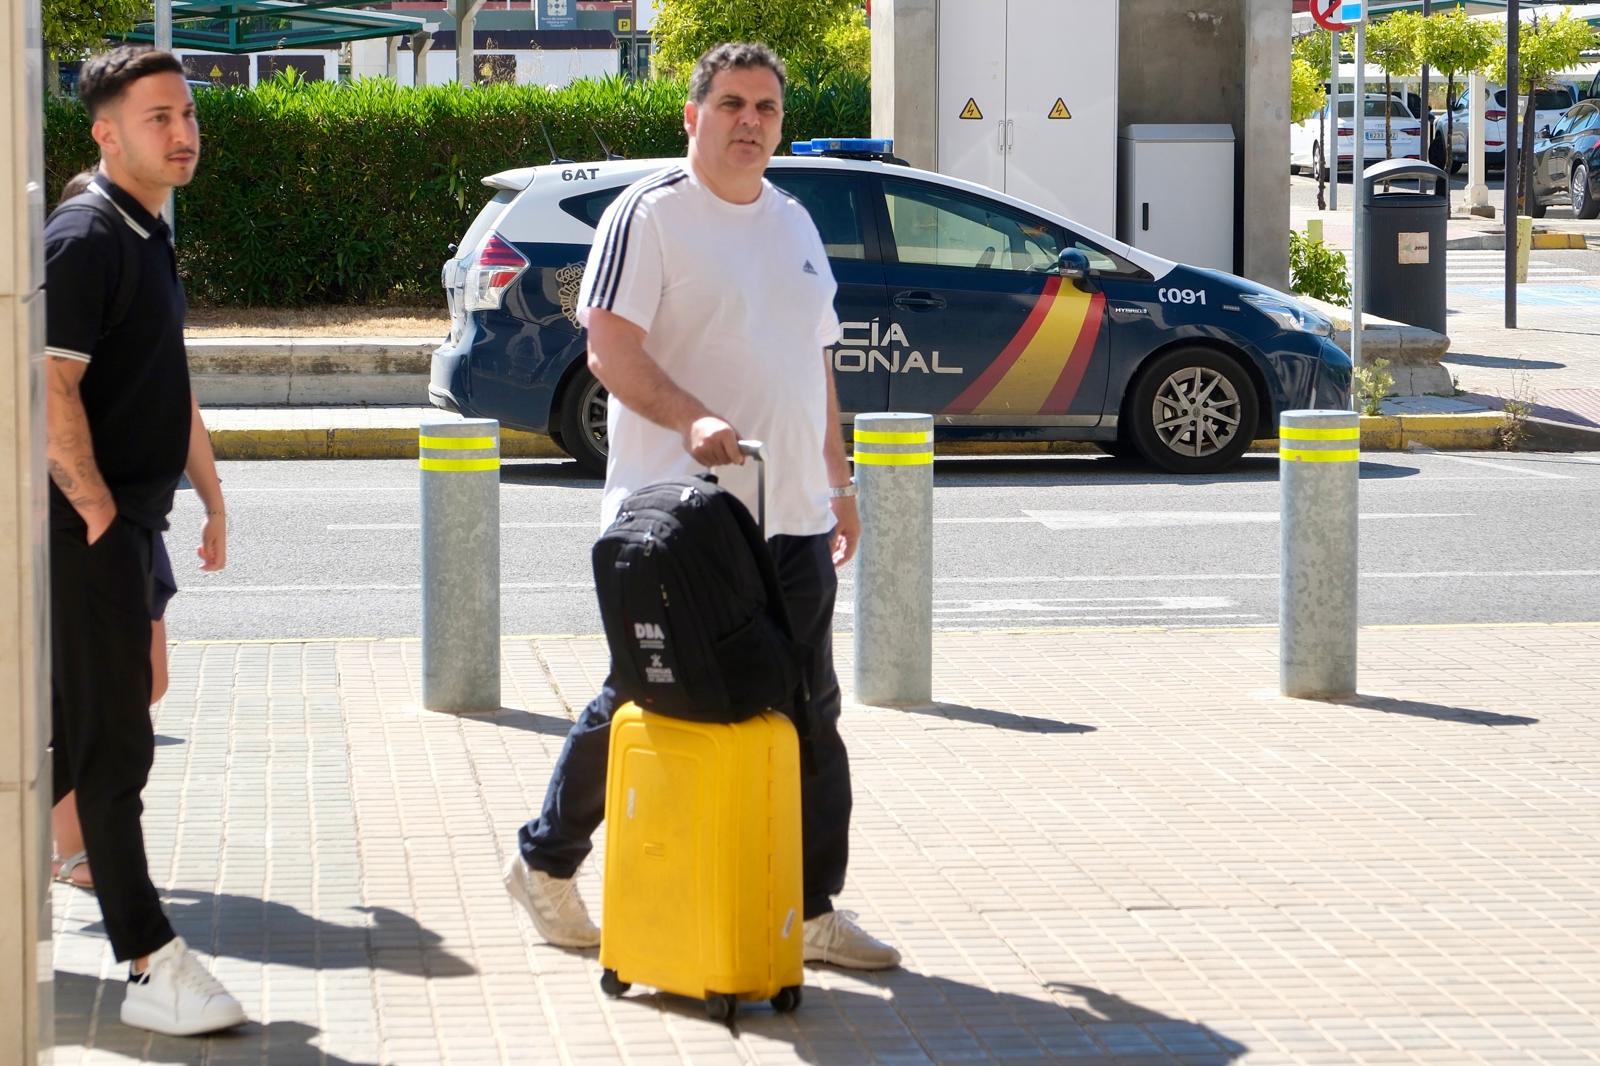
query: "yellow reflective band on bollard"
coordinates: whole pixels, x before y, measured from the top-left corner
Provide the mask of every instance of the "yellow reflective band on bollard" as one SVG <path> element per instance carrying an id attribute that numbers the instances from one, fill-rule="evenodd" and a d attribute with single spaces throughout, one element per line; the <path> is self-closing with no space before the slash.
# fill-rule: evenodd
<path id="1" fill-rule="evenodd" d="M 1360 427 L 1326 428 L 1280 427 L 1279 440 L 1306 441 L 1357 441 L 1360 437 Z"/>
<path id="2" fill-rule="evenodd" d="M 904 466 L 931 465 L 935 459 L 932 451 L 922 452 L 891 453 L 863 452 L 857 451 L 852 458 L 857 465 L 879 466 Z"/>
<path id="3" fill-rule="evenodd" d="M 1280 449 L 1280 459 L 1293 462 L 1333 463 L 1338 462 L 1358 462 L 1360 455 L 1359 450 L 1305 450 L 1304 449 Z"/>
<path id="4" fill-rule="evenodd" d="M 932 443 L 932 431 L 918 431 L 906 432 L 861 430 L 854 432 L 854 442 L 868 444 L 919 444 Z"/>
<path id="5" fill-rule="evenodd" d="M 419 436 L 419 447 L 423 449 L 448 450 L 482 450 L 496 448 L 496 439 L 492 437 L 449 437 Z"/>
<path id="6" fill-rule="evenodd" d="M 501 464 L 499 458 L 457 459 L 446 459 L 423 456 L 418 460 L 421 470 L 440 472 L 477 472 L 498 470 Z"/>

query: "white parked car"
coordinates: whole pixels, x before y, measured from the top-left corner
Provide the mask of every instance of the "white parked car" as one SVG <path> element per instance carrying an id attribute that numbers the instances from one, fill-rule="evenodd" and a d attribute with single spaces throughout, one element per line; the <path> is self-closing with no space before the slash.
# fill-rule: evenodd
<path id="1" fill-rule="evenodd" d="M 1506 117 L 1506 89 L 1490 85 L 1485 105 L 1485 164 L 1487 168 L 1503 169 L 1505 153 Z M 1578 87 L 1570 83 L 1559 83 L 1535 89 L 1535 118 L 1533 125 L 1536 140 L 1540 129 L 1546 126 L 1554 127 L 1564 115 L 1580 98 Z M 1452 154 L 1451 173 L 1459 171 L 1465 164 L 1469 151 L 1469 97 L 1464 91 L 1453 106 Z M 1526 112 L 1522 109 L 1519 113 L 1519 122 Z"/>
<path id="2" fill-rule="evenodd" d="M 1398 96 L 1386 96 L 1378 92 L 1365 97 L 1365 160 L 1376 163 L 1386 158 L 1421 159 L 1421 124 Z M 1320 170 L 1326 177 L 1328 155 L 1324 147 L 1323 115 L 1327 110 L 1326 105 L 1303 122 L 1290 127 L 1291 173 L 1304 169 L 1315 176 Z M 1342 97 L 1338 103 L 1337 131 L 1326 129 L 1326 137 L 1337 137 L 1337 162 L 1342 172 L 1353 167 L 1355 100 Z M 1386 142 L 1385 125 L 1386 109 L 1390 121 L 1391 139 Z"/>

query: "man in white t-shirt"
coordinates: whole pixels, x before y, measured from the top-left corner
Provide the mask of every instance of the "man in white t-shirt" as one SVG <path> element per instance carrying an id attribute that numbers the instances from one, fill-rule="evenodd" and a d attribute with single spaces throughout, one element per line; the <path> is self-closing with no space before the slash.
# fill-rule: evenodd
<path id="1" fill-rule="evenodd" d="M 831 655 L 831 628 L 837 582 L 834 570 L 852 557 L 861 530 L 840 431 L 837 400 L 824 347 L 839 339 L 841 328 L 833 307 L 836 286 L 817 230 L 802 205 L 764 180 L 764 172 L 781 136 L 785 72 L 781 61 L 762 44 L 724 44 L 699 58 L 684 112 L 688 159 L 630 186 L 601 217 L 579 298 L 579 315 L 589 332 L 588 366 L 610 392 L 607 472 L 601 524 L 609 525 L 627 494 L 651 483 L 716 467 L 720 482 L 755 511 L 756 479 L 737 448 L 741 436 L 766 441 L 768 458 L 767 534 L 798 643 L 810 648 L 813 772 L 802 779 L 806 959 L 864 970 L 898 966 L 899 952 L 868 934 L 830 901 L 844 887 L 852 799 L 847 754 L 837 729 L 841 697 Z M 609 722 L 618 698 L 609 680 L 568 733 L 539 817 L 522 826 L 504 883 L 548 942 L 567 947 L 593 947 L 601 939 L 572 880 L 603 817 Z"/>

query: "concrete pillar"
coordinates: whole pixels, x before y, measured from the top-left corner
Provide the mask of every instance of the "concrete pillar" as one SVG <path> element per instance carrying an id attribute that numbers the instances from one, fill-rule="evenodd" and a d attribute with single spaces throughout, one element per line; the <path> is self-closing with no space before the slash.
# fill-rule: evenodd
<path id="1" fill-rule="evenodd" d="M 872 136 L 894 138 L 896 153 L 915 167 L 936 170 L 938 79 L 935 58 L 938 54 L 937 21 L 937 0 L 881 0 L 873 5 L 871 34 L 872 86 Z"/>
<path id="2" fill-rule="evenodd" d="M 53 998 L 48 881 L 50 777 L 45 747 L 49 736 L 46 517 L 43 429 L 44 317 L 42 283 L 43 178 L 41 112 L 40 0 L 0 0 L 0 175 L 0 366 L 8 367 L 0 398 L 0 1034 L 0 1065 L 46 1062 L 53 1028 Z"/>
<path id="3" fill-rule="evenodd" d="M 1291 9 L 1279 0 L 1246 0 L 1244 53 L 1241 66 L 1245 81 L 1243 129 L 1235 132 L 1242 142 L 1240 179 L 1236 215 L 1241 221 L 1240 263 L 1242 275 L 1281 290 L 1289 289 L 1289 259 L 1287 237 L 1289 213 L 1289 183 L 1282 180 L 1284 161 L 1289 155 L 1289 126 Z"/>
<path id="4" fill-rule="evenodd" d="M 1336 698 L 1354 694 L 1357 687 L 1360 415 L 1356 412 L 1332 410 L 1285 411 L 1280 418 L 1280 692 L 1293 698 Z"/>
<path id="5" fill-rule="evenodd" d="M 410 37 L 413 55 L 413 86 L 418 87 L 427 85 L 427 55 L 432 45 L 432 34 L 426 30 L 417 30 Z"/>
<path id="6" fill-rule="evenodd" d="M 351 52 L 350 75 L 351 80 L 385 75 L 385 40 L 376 39 L 351 42 Z M 396 39 L 390 38 L 391 43 Z"/>
<path id="7" fill-rule="evenodd" d="M 500 484 L 499 423 L 490 418 L 423 422 L 420 427 L 419 454 L 421 501 L 422 644 L 422 689 L 425 709 L 455 712 L 493 712 L 500 708 Z"/>
<path id="8" fill-rule="evenodd" d="M 857 700 L 868 705 L 908 705 L 926 703 L 932 699 L 933 551 L 933 416 L 913 413 L 873 413 L 854 416 L 853 454 L 863 532 L 857 556 L 854 604 L 854 687 Z"/>
<path id="9" fill-rule="evenodd" d="M 385 76 L 394 81 L 398 81 L 399 75 L 399 45 L 400 41 L 398 36 L 392 36 L 385 39 Z"/>
<path id="10" fill-rule="evenodd" d="M 446 11 L 454 18 L 456 29 L 457 80 L 460 85 L 469 86 L 475 83 L 474 66 L 474 33 L 476 16 L 487 0 L 447 0 Z"/>
<path id="11" fill-rule="evenodd" d="M 1485 75 L 1481 71 L 1472 73 L 1468 80 L 1469 115 L 1467 171 L 1468 175 L 1465 191 L 1466 204 L 1471 213 L 1494 217 L 1494 208 L 1490 205 L 1485 162 L 1485 107 L 1487 87 Z"/>

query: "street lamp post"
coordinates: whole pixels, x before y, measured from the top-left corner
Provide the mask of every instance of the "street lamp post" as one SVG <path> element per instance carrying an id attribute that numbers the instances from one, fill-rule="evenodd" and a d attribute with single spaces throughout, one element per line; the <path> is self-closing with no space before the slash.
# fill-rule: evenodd
<path id="1" fill-rule="evenodd" d="M 1518 127 L 1519 108 L 1518 91 L 1519 77 L 1520 9 L 1519 0 L 1509 0 L 1507 7 L 1507 67 L 1506 86 L 1504 164 L 1505 300 L 1504 323 L 1507 329 L 1517 329 L 1517 271 L 1519 220 L 1517 192 L 1517 176 L 1520 170 Z"/>

